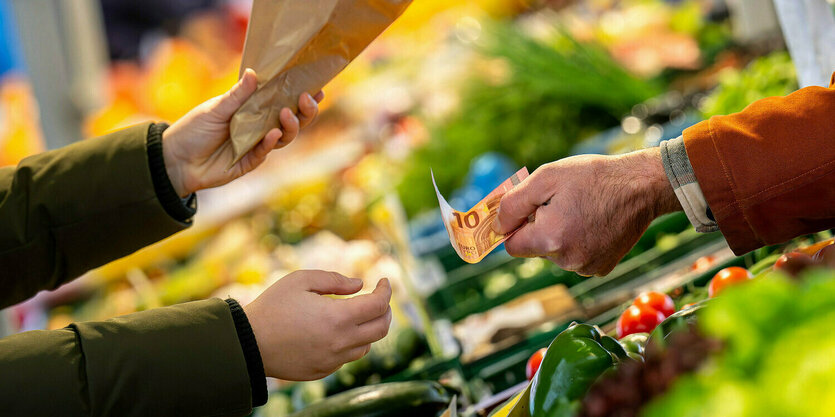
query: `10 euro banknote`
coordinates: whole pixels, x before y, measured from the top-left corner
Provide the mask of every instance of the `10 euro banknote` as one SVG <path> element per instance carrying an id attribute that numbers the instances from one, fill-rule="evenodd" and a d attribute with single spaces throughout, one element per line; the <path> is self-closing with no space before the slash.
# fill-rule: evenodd
<path id="1" fill-rule="evenodd" d="M 432 178 L 439 204 L 443 221 L 448 232 L 452 246 L 460 257 L 467 263 L 477 263 L 508 238 L 510 234 L 497 234 L 493 229 L 493 223 L 498 211 L 501 198 L 529 175 L 527 168 L 523 168 L 506 180 L 472 208 L 468 211 L 462 212 L 453 209 L 439 191 L 432 172 Z"/>

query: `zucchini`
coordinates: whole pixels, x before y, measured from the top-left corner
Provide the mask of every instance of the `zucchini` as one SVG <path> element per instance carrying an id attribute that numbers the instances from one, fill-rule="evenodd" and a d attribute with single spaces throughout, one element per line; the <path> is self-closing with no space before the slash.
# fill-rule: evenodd
<path id="1" fill-rule="evenodd" d="M 448 392 L 437 382 L 429 381 L 410 381 L 387 383 L 356 388 L 327 398 L 312 405 L 292 415 L 292 417 L 378 417 L 435 416 L 450 405 L 451 398 Z"/>

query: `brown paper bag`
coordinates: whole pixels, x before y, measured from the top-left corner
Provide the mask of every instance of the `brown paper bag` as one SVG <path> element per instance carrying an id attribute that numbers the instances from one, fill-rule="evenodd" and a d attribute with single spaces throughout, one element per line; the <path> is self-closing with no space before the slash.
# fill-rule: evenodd
<path id="1" fill-rule="evenodd" d="M 297 112 L 298 97 L 305 92 L 315 94 L 340 72 L 406 9 L 412 0 L 254 0 L 241 67 L 241 75 L 246 68 L 254 68 L 258 77 L 258 89 L 233 117 L 230 128 L 232 144 L 235 156 L 232 166 L 258 143 L 271 128 L 279 127 L 279 111 L 286 106 Z"/>

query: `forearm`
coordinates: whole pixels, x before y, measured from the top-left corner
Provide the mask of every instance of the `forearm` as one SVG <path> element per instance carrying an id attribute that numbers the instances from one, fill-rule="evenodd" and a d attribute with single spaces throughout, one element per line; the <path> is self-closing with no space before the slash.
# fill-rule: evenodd
<path id="1" fill-rule="evenodd" d="M 214 299 L 146 311 L 101 322 L 78 323 L 61 330 L 26 332 L 0 340 L 0 408 L 12 415 L 114 415 L 136 416 L 247 415 L 253 404 L 253 389 L 245 355 L 239 339 L 240 330 L 227 303 Z M 256 398 L 266 399 L 265 383 L 262 375 Z"/>
<path id="2" fill-rule="evenodd" d="M 171 203 L 161 205 L 157 183 L 165 183 L 153 177 L 149 164 L 148 131 L 151 124 L 144 124 L 102 137 L 83 141 L 61 149 L 40 154 L 23 160 L 18 166 L 0 169 L 0 250 L 0 307 L 21 301 L 44 289 L 52 289 L 91 269 L 128 254 L 185 228 L 194 209 L 175 201 L 185 208 L 175 213 Z"/>

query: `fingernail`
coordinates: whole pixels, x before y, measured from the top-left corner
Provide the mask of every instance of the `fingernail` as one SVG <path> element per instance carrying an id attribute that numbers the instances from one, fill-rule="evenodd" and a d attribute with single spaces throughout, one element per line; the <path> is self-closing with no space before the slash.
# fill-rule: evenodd
<path id="1" fill-rule="evenodd" d="M 493 231 L 497 234 L 501 234 L 501 225 L 498 217 L 498 213 L 497 211 L 497 216 L 494 220 L 492 226 Z"/>

